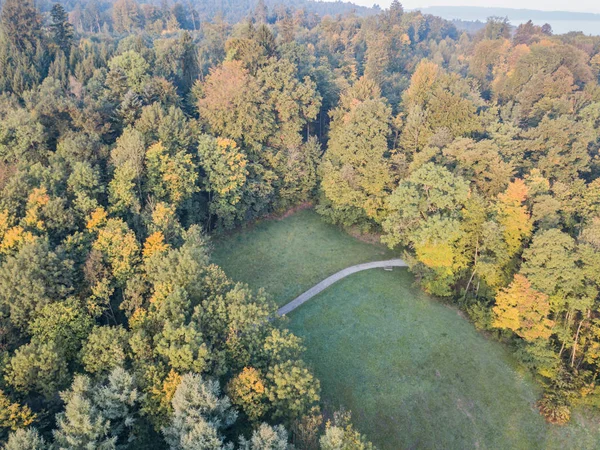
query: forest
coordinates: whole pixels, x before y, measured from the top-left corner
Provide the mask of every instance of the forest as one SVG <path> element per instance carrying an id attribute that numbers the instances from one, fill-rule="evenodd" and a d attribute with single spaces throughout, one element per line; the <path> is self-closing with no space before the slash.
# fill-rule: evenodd
<path id="1" fill-rule="evenodd" d="M 461 309 L 478 329 L 505 344 L 545 389 L 536 407 L 551 424 L 566 424 L 575 405 L 600 406 L 600 38 L 576 33 L 554 36 L 550 27 L 528 23 L 513 29 L 506 20 L 491 17 L 483 29 L 470 35 L 438 17 L 405 11 L 397 0 L 386 10 L 363 10 L 343 4 L 297 3 L 234 2 L 69 0 L 60 3 L 4 0 L 0 18 L 0 441 L 5 449 L 283 449 L 366 450 L 374 448 L 352 425 L 350 411 L 328 411 L 320 401 L 320 384 L 303 358 L 303 344 L 276 315 L 277 306 L 268 293 L 231 280 L 211 259 L 211 236 L 308 203 L 326 220 L 343 228 L 378 236 L 391 249 L 401 249 L 422 290 Z"/>

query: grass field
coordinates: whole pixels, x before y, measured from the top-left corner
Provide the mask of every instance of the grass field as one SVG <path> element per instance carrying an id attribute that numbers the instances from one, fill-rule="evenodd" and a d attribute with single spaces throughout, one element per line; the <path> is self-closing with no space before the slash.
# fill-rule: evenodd
<path id="1" fill-rule="evenodd" d="M 254 289 L 265 288 L 279 306 L 290 301 L 326 277 L 349 266 L 361 263 L 386 259 L 397 256 L 384 246 L 365 243 L 342 232 L 336 227 L 325 223 L 314 211 L 304 210 L 284 219 L 264 221 L 254 225 L 248 229 L 213 238 L 213 261 L 224 268 L 229 276 L 236 281 L 248 283 Z"/>
<path id="2" fill-rule="evenodd" d="M 501 344 L 487 339 L 455 310 L 432 299 L 417 289 L 407 269 L 396 269 L 392 272 L 373 270 L 356 274 L 339 282 L 290 314 L 289 328 L 304 339 L 307 349 L 306 358 L 321 381 L 323 400 L 333 408 L 343 406 L 352 411 L 354 423 L 381 449 L 484 449 L 599 449 L 600 435 L 598 421 L 576 412 L 570 425 L 560 427 L 547 425 L 534 408 L 540 391 L 527 371 L 519 367 Z M 281 305 L 337 270 L 361 262 L 395 256 L 380 247 L 363 243 L 324 223 L 312 211 L 305 211 L 282 220 L 265 222 L 246 230 L 215 240 L 215 259 L 233 279 L 247 282 L 253 287 L 267 287 Z"/>
<path id="3" fill-rule="evenodd" d="M 579 416 L 567 427 L 549 426 L 534 409 L 539 392 L 527 371 L 519 368 L 501 344 L 484 338 L 456 310 L 431 299 L 412 286 L 413 279 L 406 269 L 395 269 L 392 273 L 376 270 L 356 274 L 341 281 L 290 314 L 290 327 L 299 336 L 303 337 L 307 350 L 306 359 L 313 364 L 317 377 L 321 380 L 324 400 L 336 407 L 342 405 L 352 411 L 355 424 L 381 449 L 458 449 L 483 448 L 492 449 L 599 448 L 600 431 L 592 431 L 592 424 L 584 424 Z"/>

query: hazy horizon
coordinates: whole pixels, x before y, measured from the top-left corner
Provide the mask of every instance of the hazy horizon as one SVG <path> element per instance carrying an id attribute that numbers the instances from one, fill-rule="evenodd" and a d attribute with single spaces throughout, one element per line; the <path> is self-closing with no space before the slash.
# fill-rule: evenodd
<path id="1" fill-rule="evenodd" d="M 406 9 L 415 9 L 433 6 L 455 6 L 488 7 L 526 9 L 545 11 L 562 11 L 577 12 L 600 13 L 600 5 L 597 0 L 580 0 L 575 7 L 572 1 L 562 0 L 491 0 L 483 2 L 479 0 L 401 0 L 401 2 Z M 365 6 L 372 6 L 377 3 L 381 8 L 386 8 L 391 4 L 392 0 L 348 0 L 354 3 Z"/>

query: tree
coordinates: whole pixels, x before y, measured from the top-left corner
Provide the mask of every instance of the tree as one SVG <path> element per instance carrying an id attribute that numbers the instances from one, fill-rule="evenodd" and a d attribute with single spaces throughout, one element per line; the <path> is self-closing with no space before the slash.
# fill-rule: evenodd
<path id="1" fill-rule="evenodd" d="M 503 193 L 498 195 L 498 202 L 497 206 L 499 223 L 503 228 L 504 239 L 508 248 L 509 253 L 512 257 L 521 249 L 523 241 L 530 237 L 533 228 L 533 224 L 529 213 L 525 205 L 528 195 L 528 189 L 525 183 L 520 179 L 516 179 L 508 185 L 508 189 Z"/>
<path id="2" fill-rule="evenodd" d="M 259 24 L 267 24 L 268 9 L 266 5 L 264 0 L 259 0 L 256 5 L 253 12 L 253 17 L 255 22 Z"/>
<path id="3" fill-rule="evenodd" d="M 241 408 L 251 421 L 258 421 L 264 416 L 268 409 L 266 402 L 267 397 L 264 382 L 259 371 L 251 367 L 245 367 L 230 383 L 228 387 L 228 391 L 233 404 Z"/>
<path id="4" fill-rule="evenodd" d="M 277 149 L 298 147 L 302 142 L 302 132 L 305 126 L 316 118 L 321 105 L 321 99 L 319 94 L 316 90 L 316 85 L 308 76 L 301 80 L 299 79 L 296 66 L 290 61 L 286 59 L 277 60 L 272 57 L 266 65 L 258 70 L 256 77 L 260 87 L 260 94 L 272 114 L 274 119 L 273 130 L 266 145 Z"/>
<path id="5" fill-rule="evenodd" d="M 508 18 L 496 17 L 489 17 L 485 27 L 482 31 L 483 36 L 487 39 L 493 40 L 502 38 L 507 39 L 510 37 L 511 31 L 510 22 L 509 24 Z"/>
<path id="6" fill-rule="evenodd" d="M 401 3 L 397 0 L 392 0 L 392 2 L 389 8 L 388 13 L 389 16 L 391 21 L 395 24 L 399 24 L 403 14 L 404 14 L 404 9 Z"/>
<path id="7" fill-rule="evenodd" d="M 38 316 L 45 305 L 64 299 L 73 292 L 73 261 L 50 250 L 50 244 L 46 241 L 36 239 L 33 243 L 24 245 L 16 255 L 8 258 L 0 267 L 0 305 L 4 311 L 8 311 L 10 320 L 18 329 L 25 330 L 31 322 Z"/>
<path id="8" fill-rule="evenodd" d="M 271 404 L 274 409 L 273 413 L 274 417 L 278 417 L 288 421 L 296 419 L 307 413 L 320 399 L 319 391 L 321 387 L 319 383 L 301 362 L 296 362 L 288 361 L 283 363 L 274 365 L 269 371 L 266 376 L 268 382 L 267 387 L 267 395 Z"/>
<path id="9" fill-rule="evenodd" d="M 350 413 L 342 410 L 334 413 L 333 417 L 333 421 L 328 421 L 326 425 L 325 433 L 321 438 L 319 443 L 322 450 L 374 450 L 375 447 L 363 436 L 357 431 L 353 427 L 351 423 L 351 417 Z"/>
<path id="10" fill-rule="evenodd" d="M 508 288 L 501 290 L 496 296 L 496 305 L 493 309 L 495 317 L 493 325 L 498 328 L 510 329 L 527 341 L 533 341 L 537 339 L 547 340 L 552 333 L 553 321 L 548 318 L 550 313 L 550 304 L 547 295 L 533 289 L 528 279 L 520 274 L 516 274 L 513 281 Z"/>
<path id="11" fill-rule="evenodd" d="M 50 27 L 55 45 L 64 52 L 67 57 L 69 56 L 74 36 L 74 32 L 72 24 L 68 21 L 68 15 L 64 8 L 61 4 L 56 3 L 51 10 L 51 17 L 52 21 Z"/>
<path id="12" fill-rule="evenodd" d="M 72 297 L 64 301 L 53 303 L 45 306 L 41 309 L 40 313 L 30 324 L 30 331 L 32 335 L 32 340 L 42 343 L 54 342 L 68 360 L 72 361 L 76 359 L 82 342 L 86 339 L 92 328 L 94 322 L 93 318 L 83 306 L 79 300 Z"/>
<path id="13" fill-rule="evenodd" d="M 273 427 L 263 422 L 258 429 L 254 430 L 249 441 L 242 437 L 240 439 L 240 450 L 288 450 L 292 447 L 288 443 L 288 434 L 283 426 L 279 425 Z"/>
<path id="14" fill-rule="evenodd" d="M 104 225 L 96 230 L 97 237 L 93 244 L 93 248 L 103 254 L 112 270 L 112 274 L 118 284 L 124 284 L 130 276 L 134 273 L 135 267 L 140 258 L 140 246 L 134 234 L 129 228 L 126 223 L 119 219 L 108 219 Z"/>
<path id="15" fill-rule="evenodd" d="M 199 71 L 196 46 L 195 46 L 191 35 L 186 31 L 181 36 L 178 43 L 181 48 L 181 68 L 180 85 L 183 91 L 184 92 L 188 93 L 199 76 Z"/>
<path id="16" fill-rule="evenodd" d="M 199 140 L 198 151 L 201 165 L 206 175 L 204 183 L 205 189 L 209 194 L 209 212 L 217 217 L 218 225 L 227 228 L 232 227 L 236 221 L 244 217 L 245 212 L 241 203 L 245 190 L 248 173 L 247 167 L 248 161 L 246 155 L 233 140 L 225 139 L 216 139 L 209 136 L 202 136 Z"/>
<path id="17" fill-rule="evenodd" d="M 221 396 L 219 385 L 217 381 L 204 381 L 199 375 L 187 374 L 183 376 L 172 400 L 173 412 L 171 423 L 162 430 L 166 440 L 171 449 L 189 450 L 200 449 L 206 449 L 221 450 L 224 441 L 219 435 L 220 431 L 234 423 L 237 417 L 236 411 L 232 410 L 229 399 Z"/>
<path id="18" fill-rule="evenodd" d="M 169 153 L 160 141 L 149 148 L 146 153 L 146 170 L 148 181 L 148 190 L 160 201 L 164 201 L 172 204 L 177 207 L 181 207 L 185 202 L 189 200 L 196 191 L 197 170 L 191 155 L 181 148 Z"/>
<path id="19" fill-rule="evenodd" d="M 446 131 L 453 137 L 468 137 L 481 130 L 481 120 L 477 114 L 477 107 L 481 100 L 478 93 L 473 90 L 469 84 L 455 74 L 449 74 L 433 62 L 423 60 L 419 64 L 411 78 L 410 87 L 403 93 L 403 106 L 408 113 L 407 124 L 400 139 L 400 146 L 411 152 L 422 149 L 436 132 Z"/>
<path id="20" fill-rule="evenodd" d="M 205 81 L 199 86 L 200 90 L 198 105 L 200 116 L 207 124 L 212 135 L 233 139 L 241 145 L 252 147 L 264 142 L 272 133 L 275 119 L 262 100 L 259 87 L 256 79 L 252 77 L 239 61 L 226 61 L 221 65 L 212 69 Z"/>
<path id="21" fill-rule="evenodd" d="M 133 415 L 140 397 L 136 387 L 134 378 L 122 369 L 118 368 L 111 372 L 106 385 L 102 384 L 94 385 L 88 377 L 80 375 L 76 376 L 70 389 L 62 393 L 61 397 L 65 403 L 65 410 L 56 416 L 57 428 L 54 432 L 55 443 L 62 448 L 113 450 L 118 446 L 131 440 L 125 434 L 125 430 L 133 425 L 134 420 Z"/>
<path id="22" fill-rule="evenodd" d="M 105 326 L 97 326 L 92 329 L 84 343 L 81 352 L 81 360 L 87 372 L 97 376 L 109 373 L 114 369 L 124 365 L 126 358 L 127 341 L 128 335 L 126 330 L 121 327 Z"/>
<path id="23" fill-rule="evenodd" d="M 94 402 L 102 412 L 102 415 L 110 421 L 110 431 L 111 435 L 116 436 L 118 444 L 124 443 L 127 444 L 131 443 L 135 438 L 132 431 L 138 414 L 139 404 L 143 397 L 138 390 L 136 378 L 119 366 L 110 372 L 107 382 L 95 386 L 92 396 Z"/>
<path id="24" fill-rule="evenodd" d="M 461 236 L 459 211 L 466 202 L 469 195 L 468 183 L 459 176 L 455 176 L 444 167 L 428 162 L 411 174 L 406 180 L 402 181 L 386 201 L 387 216 L 381 225 L 385 233 L 381 240 L 392 248 L 400 244 L 410 246 L 414 251 L 415 260 L 411 262 L 411 269 L 417 273 L 425 290 L 435 295 L 448 296 L 452 294 L 451 285 L 456 281 L 456 277 L 465 264 L 464 258 L 459 251 L 459 240 Z"/>
<path id="25" fill-rule="evenodd" d="M 111 162 L 114 167 L 114 175 L 108 186 L 108 191 L 111 210 L 122 213 L 130 213 L 134 215 L 141 213 L 143 190 L 144 160 L 145 150 L 142 136 L 135 130 L 127 129 L 131 132 L 125 132 L 117 142 L 117 147 L 112 151 L 111 158 Z"/>
<path id="26" fill-rule="evenodd" d="M 447 158 L 449 163 L 455 163 L 460 174 L 466 179 L 471 180 L 484 195 L 489 198 L 493 198 L 505 190 L 513 172 L 513 168 L 511 164 L 504 161 L 501 156 L 499 147 L 492 141 L 485 140 L 477 142 L 471 139 L 462 138 L 456 140 L 446 147 L 442 151 L 445 158 Z"/>
<path id="27" fill-rule="evenodd" d="M 19 431 L 32 424 L 36 418 L 36 416 L 27 405 L 24 406 L 12 401 L 1 389 L 0 392 L 0 439 L 5 440 L 9 431 L 17 431 L 17 435 L 12 440 L 16 442 L 21 440 L 23 432 L 19 433 Z M 13 446 L 12 448 L 17 448 Z"/>
<path id="28" fill-rule="evenodd" d="M 110 81 L 110 77 L 116 79 L 118 74 L 122 74 L 125 79 L 126 86 L 135 92 L 141 94 L 144 84 L 147 80 L 150 66 L 141 54 L 133 50 L 129 50 L 114 57 L 109 61 L 108 66 L 110 70 L 108 81 Z"/>
<path id="29" fill-rule="evenodd" d="M 544 118 L 537 127 L 531 129 L 524 133 L 525 140 L 520 144 L 526 152 L 526 164 L 534 163 L 544 176 L 550 180 L 558 180 L 564 182 L 571 182 L 588 171 L 590 157 L 588 153 L 588 147 L 597 137 L 597 133 L 583 121 L 576 121 L 564 115 L 556 119 Z"/>
<path id="30" fill-rule="evenodd" d="M 523 253 L 524 263 L 522 267 L 522 272 L 529 280 L 535 289 L 552 296 L 559 294 L 564 298 L 582 289 L 583 273 L 578 267 L 575 249 L 576 244 L 573 238 L 557 229 L 536 232 L 530 245 Z"/>
<path id="31" fill-rule="evenodd" d="M 35 428 L 29 428 L 25 429 L 21 428 L 10 434 L 8 441 L 3 445 L 3 450 L 45 450 L 49 448 L 43 437 L 41 437 Z"/>
<path id="32" fill-rule="evenodd" d="M 27 394 L 43 394 L 47 400 L 52 398 L 59 390 L 68 386 L 70 379 L 67 362 L 61 351 L 54 342 L 32 342 L 18 348 L 13 356 L 9 361 L 6 370 L 6 381 L 20 392 Z"/>
<path id="33" fill-rule="evenodd" d="M 551 229 L 536 233 L 529 248 L 523 252 L 524 263 L 521 270 L 529 279 L 534 287 L 550 296 L 556 323 L 556 333 L 561 345 L 560 355 L 567 349 L 571 348 L 570 366 L 574 367 L 580 347 L 580 341 L 582 337 L 582 328 L 589 326 L 591 316 L 590 312 L 598 295 L 598 287 L 595 272 L 597 264 L 590 256 L 589 250 L 582 246 L 580 250 L 573 238 L 557 229 Z"/>
<path id="34" fill-rule="evenodd" d="M 386 233 L 382 240 L 392 247 L 402 243 L 410 242 L 414 233 L 431 217 L 439 216 L 452 218 L 456 216 L 457 210 L 466 202 L 469 192 L 468 184 L 460 177 L 454 175 L 444 167 L 429 162 L 414 172 L 405 180 L 401 182 L 393 193 L 387 199 L 387 217 L 383 223 L 383 228 Z"/>
<path id="35" fill-rule="evenodd" d="M 391 110 L 381 97 L 379 89 L 373 81 L 362 78 L 341 97 L 339 106 L 331 113 L 332 120 L 329 144 L 321 166 L 321 188 L 326 201 L 317 211 L 328 216 L 333 221 L 348 226 L 358 223 L 364 227 L 371 221 L 379 221 L 383 216 L 384 200 L 391 188 L 392 178 L 388 157 L 389 152 L 387 140 L 390 133 Z"/>
<path id="36" fill-rule="evenodd" d="M 37 9 L 33 0 L 6 0 L 3 5 L 0 21 L 3 37 L 8 40 L 14 47 L 17 52 L 35 52 L 42 37 L 42 19 Z"/>
<path id="37" fill-rule="evenodd" d="M 114 3 L 113 10 L 113 26 L 116 32 L 121 33 L 129 33 L 142 26 L 142 16 L 141 18 L 139 7 L 136 0 L 118 0 Z"/>

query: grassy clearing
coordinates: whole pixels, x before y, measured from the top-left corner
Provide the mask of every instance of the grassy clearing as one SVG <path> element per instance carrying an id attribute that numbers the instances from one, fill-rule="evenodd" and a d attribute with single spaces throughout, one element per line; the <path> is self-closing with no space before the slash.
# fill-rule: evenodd
<path id="1" fill-rule="evenodd" d="M 429 298 L 414 287 L 411 275 L 404 269 L 395 269 L 392 273 L 376 270 L 356 274 L 341 281 L 290 314 L 290 326 L 295 333 L 303 338 L 307 349 L 306 359 L 311 362 L 322 385 L 324 399 L 335 407 L 344 406 L 353 412 L 354 421 L 381 449 L 422 448 L 456 449 L 479 448 L 495 449 L 598 448 L 600 433 L 582 422 L 579 417 L 566 427 L 549 426 L 534 408 L 539 391 L 527 371 L 517 366 L 502 345 L 484 338 L 458 311 Z"/>
<path id="2" fill-rule="evenodd" d="M 264 287 L 279 305 L 287 303 L 328 276 L 349 266 L 361 263 L 391 258 L 398 256 L 382 245 L 373 245 L 354 238 L 342 232 L 336 227 L 326 223 L 314 211 L 304 210 L 284 219 L 259 222 L 246 230 L 236 232 L 223 236 L 218 236 L 213 239 L 214 248 L 213 255 L 214 262 L 224 268 L 233 280 L 247 283 L 254 289 Z"/>
<path id="3" fill-rule="evenodd" d="M 414 287 L 411 275 L 404 268 L 391 271 L 373 270 L 356 274 L 337 283 L 291 314 L 289 325 L 296 334 L 303 337 L 307 349 L 306 360 L 310 362 L 322 383 L 322 398 L 334 407 L 343 406 L 351 410 L 357 427 L 382 449 L 418 448 L 453 449 L 483 448 L 492 449 L 597 449 L 600 436 L 598 421 L 576 412 L 569 426 L 559 427 L 547 425 L 534 408 L 540 391 L 527 371 L 519 367 L 501 344 L 488 340 L 455 310 L 430 298 Z M 383 248 L 359 241 L 324 223 L 312 211 L 305 211 L 282 220 L 263 222 L 245 231 L 234 233 L 216 240 L 214 258 L 233 279 L 249 283 L 253 288 L 266 287 L 282 305 L 334 272 L 353 264 L 396 256 Z"/>

